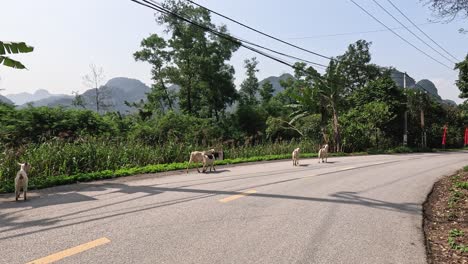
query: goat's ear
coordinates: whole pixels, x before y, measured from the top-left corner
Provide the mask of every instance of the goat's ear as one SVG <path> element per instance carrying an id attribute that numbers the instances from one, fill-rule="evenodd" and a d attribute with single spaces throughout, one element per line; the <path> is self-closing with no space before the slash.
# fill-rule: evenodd
<path id="1" fill-rule="evenodd" d="M 25 164 L 22 163 L 18 163 L 20 162 L 16 163 L 21 166 Z"/>

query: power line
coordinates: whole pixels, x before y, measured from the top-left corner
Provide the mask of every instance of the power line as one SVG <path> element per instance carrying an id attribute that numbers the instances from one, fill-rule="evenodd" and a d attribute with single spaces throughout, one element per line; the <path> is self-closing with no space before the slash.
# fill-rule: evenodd
<path id="1" fill-rule="evenodd" d="M 243 43 L 244 42 L 259 46 L 259 45 L 234 37 L 228 34 L 222 33 L 205 26 L 199 24 L 179 15 L 178 14 L 163 7 L 157 4 L 154 0 L 150 0 L 152 3 L 146 0 L 139 0 L 147 3 L 145 4 L 140 2 L 136 0 L 129 0 L 138 4 L 149 8 L 167 15 L 172 15 L 179 19 L 196 26 L 201 28 L 206 31 L 208 31 L 216 35 L 231 41 L 245 48 L 255 52 L 276 61 L 280 63 L 288 66 L 294 69 L 303 71 L 303 72 L 307 73 L 306 71 L 297 67 L 291 63 L 279 58 L 272 55 L 259 50 Z M 293 58 L 304 61 L 308 61 L 296 57 L 279 52 L 261 46 L 259 47 L 263 48 L 281 55 Z M 313 63 L 319 66 L 326 68 L 327 66 L 315 63 Z M 331 82 L 333 83 L 344 84 L 340 82 Z"/>
<path id="2" fill-rule="evenodd" d="M 280 55 L 284 56 L 305 62 L 318 66 L 326 68 L 328 66 L 321 64 L 317 63 L 303 59 L 290 55 L 267 48 L 249 41 L 244 40 L 234 37 L 231 35 L 220 32 L 211 28 L 190 20 L 176 13 L 161 6 L 154 1 L 140 0 L 144 2 L 143 3 L 136 0 L 130 0 L 139 4 L 162 13 L 171 15 L 190 24 L 194 25 L 206 31 L 208 31 L 218 36 L 231 41 L 243 47 L 253 51 L 277 61 L 280 60 L 272 56 L 263 52 L 259 52 L 258 50 L 244 44 L 244 42 L 250 45 L 258 47 Z M 290 67 L 291 65 L 286 64 Z"/>
<path id="3" fill-rule="evenodd" d="M 268 34 L 256 29 L 249 26 L 245 24 L 233 19 L 219 13 L 201 5 L 191 0 L 185 0 L 210 12 L 229 20 L 237 24 L 247 28 L 262 35 L 266 36 L 282 43 L 301 50 L 317 56 L 331 60 L 333 60 L 333 58 L 314 52 L 301 47 L 294 44 L 290 43 Z"/>
<path id="4" fill-rule="evenodd" d="M 459 61 L 459 60 L 441 46 L 434 40 L 428 35 L 417 25 L 400 10 L 391 0 L 386 0 L 402 15 L 414 26 L 429 39 L 440 48 L 444 51 L 450 56 L 457 61 Z"/>
<path id="5" fill-rule="evenodd" d="M 393 30 L 374 16 L 361 6 L 354 1 L 355 0 L 349 0 L 358 7 L 368 15 L 392 32 L 395 35 L 405 42 L 410 45 L 417 50 L 423 54 L 430 58 L 434 61 L 446 67 L 447 68 L 452 70 L 453 69 L 436 59 L 431 56 L 417 47 L 415 45 L 408 41 Z"/>
<path id="6" fill-rule="evenodd" d="M 294 59 L 311 64 L 322 67 L 328 67 L 325 65 L 321 64 L 307 60 L 303 59 L 290 55 L 277 51 L 267 48 L 251 42 L 236 37 L 236 39 L 240 41 L 240 42 L 244 42 L 250 45 L 252 45 L 269 51 L 280 55 Z"/>
<path id="7" fill-rule="evenodd" d="M 401 25 L 409 32 L 419 40 L 434 51 L 452 63 L 456 63 L 455 62 L 448 58 L 443 54 L 434 48 L 425 41 L 422 39 L 411 30 L 398 19 L 394 16 L 384 7 L 378 2 L 375 0 L 372 1 L 375 3 L 384 11 L 396 21 Z"/>
<path id="8" fill-rule="evenodd" d="M 332 34 L 327 34 L 311 36 L 301 37 L 291 37 L 285 39 L 311 39 L 329 37 L 339 36 L 352 35 L 363 34 L 370 33 L 385 32 L 390 31 L 387 29 L 381 29 L 377 30 L 373 30 L 357 32 L 340 33 Z M 418 24 L 422 26 L 423 25 L 434 24 L 437 22 L 429 22 L 425 23 Z M 400 29 L 404 29 L 404 27 L 395 27 L 390 29 L 396 30 Z"/>

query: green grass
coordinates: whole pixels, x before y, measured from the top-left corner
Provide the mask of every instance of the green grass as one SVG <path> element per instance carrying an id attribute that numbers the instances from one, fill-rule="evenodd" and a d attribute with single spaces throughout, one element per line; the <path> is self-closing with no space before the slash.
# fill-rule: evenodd
<path id="1" fill-rule="evenodd" d="M 188 152 L 198 149 L 205 149 L 209 148 L 170 142 L 163 146 L 150 146 L 140 143 L 125 141 L 94 139 L 90 138 L 83 142 L 76 142 L 72 143 L 53 141 L 40 144 L 29 144 L 21 151 L 14 152 L 0 151 L 0 192 L 10 192 L 14 190 L 13 181 L 18 167 L 17 162 L 27 161 L 33 165 L 30 174 L 30 189 L 36 189 L 79 182 L 113 178 L 138 174 L 163 172 L 183 169 L 187 167 Z M 253 146 L 236 146 L 224 149 L 225 160 L 216 162 L 217 165 L 233 164 L 249 162 L 287 159 L 291 159 L 291 150 L 297 147 L 301 147 L 301 158 L 307 158 L 316 157 L 316 144 L 308 141 L 291 141 L 260 144 Z M 372 154 L 405 153 L 419 151 L 405 147 L 398 147 L 394 149 L 371 152 Z M 345 156 L 367 155 L 369 152 L 358 152 L 354 153 L 331 153 L 330 156 Z"/>
<path id="2" fill-rule="evenodd" d="M 453 229 L 449 231 L 448 242 L 449 245 L 452 249 L 461 251 L 462 252 L 468 252 L 468 246 L 466 245 L 457 243 L 456 240 L 457 237 L 462 237 L 464 234 L 464 232 L 460 230 L 456 229 Z"/>
<path id="3" fill-rule="evenodd" d="M 457 188 L 464 189 L 468 190 L 468 183 L 467 181 L 464 181 L 460 182 L 456 182 L 455 185 Z"/>
<path id="4" fill-rule="evenodd" d="M 29 189 L 40 189 L 55 186 L 75 183 L 114 178 L 139 174 L 155 173 L 179 170 L 184 170 L 187 168 L 188 162 L 183 162 L 179 163 L 174 163 L 150 165 L 141 167 L 123 168 L 115 170 L 105 170 L 96 172 L 84 173 L 80 173 L 72 175 L 61 175 L 45 177 L 30 177 L 29 184 Z M 223 165 L 263 161 L 268 161 L 286 159 L 291 159 L 291 154 L 284 154 L 282 155 L 269 155 L 245 158 L 227 159 L 215 162 L 216 165 Z M 0 187 L 0 193 L 10 192 L 14 192 L 14 185 L 13 181 L 8 181 Z M 317 157 L 317 154 L 313 153 L 302 153 L 300 158 L 310 158 Z M 344 156 L 347 154 L 341 153 L 331 153 L 330 156 Z M 193 164 L 189 167 L 194 168 L 202 165 L 198 164 Z"/>

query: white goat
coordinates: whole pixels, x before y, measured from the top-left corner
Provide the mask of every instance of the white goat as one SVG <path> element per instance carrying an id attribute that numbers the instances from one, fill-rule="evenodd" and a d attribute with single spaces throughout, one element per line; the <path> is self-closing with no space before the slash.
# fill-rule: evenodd
<path id="1" fill-rule="evenodd" d="M 19 166 L 20 164 L 20 169 L 17 173 L 16 177 L 15 178 L 15 200 L 18 201 L 19 196 L 20 198 L 20 193 L 21 189 L 23 190 L 24 198 L 24 200 L 27 200 L 28 177 L 27 174 L 30 168 L 30 164 L 26 162 L 27 163 L 18 163 Z"/>
<path id="2" fill-rule="evenodd" d="M 292 153 L 293 166 L 298 166 L 299 164 L 299 160 L 300 148 L 296 148 Z"/>
<path id="3" fill-rule="evenodd" d="M 320 149 L 318 153 L 318 163 L 320 163 L 320 159 L 322 159 L 322 163 L 323 163 L 325 159 L 325 163 L 327 163 L 328 152 L 329 148 L 328 144 L 326 144 L 321 148 Z"/>
<path id="4" fill-rule="evenodd" d="M 190 165 L 192 162 L 197 163 L 204 163 L 204 155 L 207 154 L 212 154 L 216 151 L 213 149 L 211 149 L 207 151 L 195 151 L 191 152 L 189 162 L 186 172 L 187 174 L 190 166 Z M 200 173 L 198 166 L 197 167 L 197 171 Z"/>

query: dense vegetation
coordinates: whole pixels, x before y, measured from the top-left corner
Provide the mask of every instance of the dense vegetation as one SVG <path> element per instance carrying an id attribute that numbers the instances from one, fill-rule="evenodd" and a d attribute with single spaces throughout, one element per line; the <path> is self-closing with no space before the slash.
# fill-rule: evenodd
<path id="1" fill-rule="evenodd" d="M 119 113 L 99 114 L 90 110 L 40 107 L 19 109 L 7 104 L 0 104 L 0 188 L 11 183 L 17 169 L 16 161 L 29 161 L 33 166 L 31 176 L 37 180 L 58 176 L 108 171 L 102 175 L 112 174 L 115 170 L 186 161 L 189 151 L 212 148 L 223 148 L 227 159 L 250 158 L 268 155 L 282 155 L 290 153 L 297 145 L 305 152 L 315 152 L 319 145 L 328 142 L 334 152 L 380 151 L 400 147 L 403 139 L 404 113 L 408 110 L 408 147 L 429 148 L 441 147 L 442 127 L 448 125 L 447 147 L 463 147 L 464 126 L 467 122 L 468 104 L 453 106 L 438 103 L 428 95 L 414 90 L 402 90 L 390 77 L 391 70 L 371 63 L 370 42 L 360 40 L 350 45 L 344 54 L 333 59 L 323 74 L 303 63 L 294 64 L 294 77 L 282 82 L 284 90 L 275 94 L 271 84 L 267 82 L 260 87 L 256 76 L 258 61 L 254 58 L 245 60 L 246 79 L 242 83 L 239 91 L 234 88 L 234 66 L 227 64 L 233 53 L 239 48 L 238 44 L 208 33 L 194 26 L 162 14 L 156 21 L 167 28 L 167 38 L 154 34 L 141 41 L 141 50 L 134 52 L 135 60 L 152 64 L 153 83 L 147 101 L 132 104 L 138 111 L 134 114 L 124 116 Z M 205 10 L 180 2 L 169 0 L 164 5 L 204 25 L 228 33 L 225 26 L 217 27 L 211 23 L 210 14 Z M 456 66 L 460 74 L 458 85 L 462 91 L 461 98 L 467 98 L 466 90 L 468 57 Z M 181 89 L 176 91 L 167 88 L 176 83 Z M 423 131 L 427 136 L 427 146 L 422 141 Z"/>

